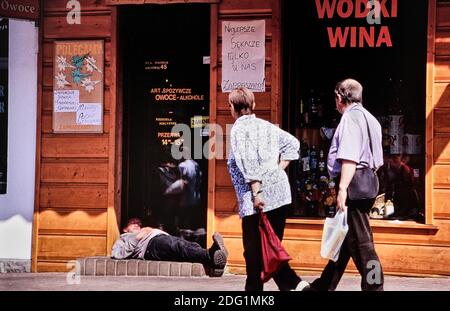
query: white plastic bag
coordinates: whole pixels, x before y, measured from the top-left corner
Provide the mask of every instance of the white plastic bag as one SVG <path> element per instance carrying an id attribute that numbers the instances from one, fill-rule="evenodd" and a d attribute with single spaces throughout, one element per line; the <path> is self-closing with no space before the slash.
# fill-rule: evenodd
<path id="1" fill-rule="evenodd" d="M 336 262 L 339 256 L 342 244 L 345 238 L 348 231 L 347 216 L 347 211 L 339 210 L 333 218 L 326 218 L 324 225 L 322 238 L 321 245 L 321 249 L 320 253 L 323 258 L 332 260 L 332 261 Z"/>

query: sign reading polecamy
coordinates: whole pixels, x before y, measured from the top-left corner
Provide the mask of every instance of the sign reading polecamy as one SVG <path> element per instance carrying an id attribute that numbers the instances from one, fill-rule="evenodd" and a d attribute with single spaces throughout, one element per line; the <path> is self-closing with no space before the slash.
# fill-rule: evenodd
<path id="1" fill-rule="evenodd" d="M 265 92 L 265 20 L 256 20 L 252 21 L 223 21 L 222 26 L 222 92 L 230 92 L 237 87 L 245 87 L 255 92 Z"/>
<path id="2" fill-rule="evenodd" d="M 53 117 L 53 129 L 54 133 L 67 133 L 80 132 L 103 133 L 103 106 L 104 102 L 103 98 L 104 90 L 104 42 L 100 40 L 78 40 L 76 41 L 56 41 L 54 48 Z"/>

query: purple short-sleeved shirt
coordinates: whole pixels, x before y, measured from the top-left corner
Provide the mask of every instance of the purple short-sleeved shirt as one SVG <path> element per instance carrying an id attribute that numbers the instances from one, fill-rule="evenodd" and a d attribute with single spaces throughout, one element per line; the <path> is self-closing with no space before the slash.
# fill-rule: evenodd
<path id="1" fill-rule="evenodd" d="M 348 160 L 358 163 L 357 167 L 362 167 L 359 163 L 366 162 L 371 167 L 377 169 L 383 165 L 382 136 L 381 126 L 376 118 L 360 104 L 355 103 L 349 106 L 344 113 L 333 137 L 328 157 L 328 161 L 327 165 L 330 176 L 335 177 L 341 172 L 341 160 Z M 370 150 L 369 140 L 369 136 L 367 128 L 367 123 L 369 124 L 373 150 L 373 156 Z M 368 121 L 364 118 L 364 114 Z"/>

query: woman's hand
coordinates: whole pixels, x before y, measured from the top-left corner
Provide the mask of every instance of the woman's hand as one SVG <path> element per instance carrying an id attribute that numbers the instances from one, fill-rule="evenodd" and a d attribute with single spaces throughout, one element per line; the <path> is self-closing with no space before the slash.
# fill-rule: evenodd
<path id="1" fill-rule="evenodd" d="M 257 194 L 257 195 L 253 197 L 253 204 L 254 208 L 260 211 L 261 210 L 262 210 L 265 205 L 264 201 L 262 199 L 261 194 Z"/>

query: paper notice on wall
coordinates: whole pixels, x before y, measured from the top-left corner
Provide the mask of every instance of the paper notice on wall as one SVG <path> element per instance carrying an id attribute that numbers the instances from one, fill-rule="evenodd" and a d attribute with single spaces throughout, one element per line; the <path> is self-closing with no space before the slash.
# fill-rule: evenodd
<path id="1" fill-rule="evenodd" d="M 101 125 L 102 123 L 102 104 L 100 103 L 80 103 L 77 110 L 76 111 L 76 123 L 82 125 Z"/>
<path id="2" fill-rule="evenodd" d="M 265 20 L 256 20 L 254 21 L 223 21 L 222 26 L 222 79 L 221 84 L 222 88 L 222 92 L 230 92 L 237 87 L 245 87 L 255 92 L 265 92 Z"/>
<path id="3" fill-rule="evenodd" d="M 79 90 L 57 90 L 55 91 L 54 92 L 54 112 L 76 112 L 78 108 L 79 104 Z"/>

